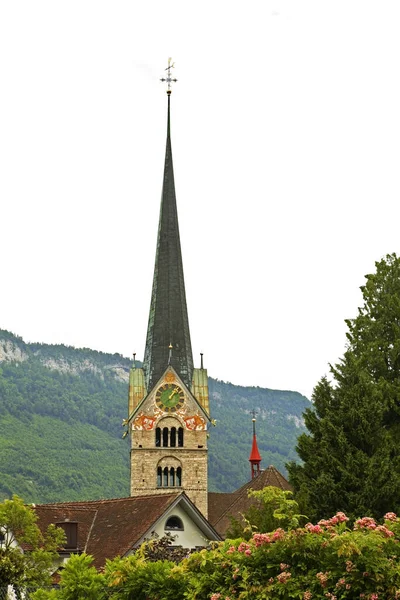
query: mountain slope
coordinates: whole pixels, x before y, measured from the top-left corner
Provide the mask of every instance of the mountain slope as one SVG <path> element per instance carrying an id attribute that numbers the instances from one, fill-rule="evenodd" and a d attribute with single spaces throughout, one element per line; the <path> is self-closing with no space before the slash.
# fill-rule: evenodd
<path id="1" fill-rule="evenodd" d="M 117 354 L 112 355 L 85 349 L 77 349 L 60 345 L 28 344 L 13 334 L 0 329 L 0 499 L 16 493 L 29 502 L 46 502 L 128 496 L 129 492 L 129 442 L 122 439 L 121 420 L 126 417 L 128 378 L 131 361 Z M 284 463 L 295 457 L 294 448 L 298 434 L 303 431 L 302 412 L 310 402 L 298 393 L 237 386 L 209 378 L 212 417 L 218 422 L 216 428 L 211 428 L 209 444 L 209 488 L 214 491 L 231 491 L 247 481 L 250 473 L 248 459 L 251 446 L 252 426 L 250 412 L 254 409 L 257 413 L 257 436 L 264 467 L 272 464 L 284 472 Z"/>

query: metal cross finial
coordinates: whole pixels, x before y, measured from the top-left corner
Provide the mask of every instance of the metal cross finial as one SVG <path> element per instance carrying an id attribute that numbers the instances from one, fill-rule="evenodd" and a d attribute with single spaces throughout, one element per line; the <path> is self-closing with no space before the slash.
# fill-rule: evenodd
<path id="1" fill-rule="evenodd" d="M 170 62 L 173 60 L 170 57 L 168 60 L 168 67 L 164 70 L 168 72 L 166 78 L 161 78 L 160 81 L 162 82 L 166 82 L 167 84 L 167 94 L 170 95 L 172 90 L 171 89 L 171 83 L 173 82 L 177 82 L 177 79 L 173 79 L 171 76 L 171 69 L 174 68 L 175 64 Z"/>

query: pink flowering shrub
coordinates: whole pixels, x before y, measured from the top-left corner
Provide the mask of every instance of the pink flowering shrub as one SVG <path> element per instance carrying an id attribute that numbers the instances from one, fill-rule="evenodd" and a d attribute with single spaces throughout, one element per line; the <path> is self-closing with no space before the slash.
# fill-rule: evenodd
<path id="1" fill-rule="evenodd" d="M 384 519 L 387 520 L 394 522 L 397 520 L 397 516 L 396 514 L 392 512 L 389 512 L 385 514 Z"/>
<path id="2" fill-rule="evenodd" d="M 126 558 L 119 558 L 107 562 L 104 573 L 95 575 L 104 583 L 104 594 L 96 596 L 96 600 L 211 600 L 400 600 L 400 520 L 392 513 L 387 513 L 382 524 L 369 517 L 359 518 L 352 527 L 343 513 L 337 513 L 332 518 L 286 530 L 280 528 L 268 533 L 254 532 L 249 540 L 237 539 L 225 541 L 190 555 L 177 565 L 169 561 L 147 562 L 143 551 Z M 66 600 L 68 589 L 74 590 L 91 577 L 83 555 L 71 558 L 62 574 L 60 591 L 53 590 L 50 597 L 43 589 L 35 600 Z M 82 570 L 77 571 L 76 566 L 79 561 Z M 91 598 L 89 592 L 84 597 Z"/>
<path id="3" fill-rule="evenodd" d="M 285 571 L 277 575 L 277 581 L 279 581 L 279 583 L 286 584 L 287 582 L 291 577 L 291 573 L 289 571 L 287 572 Z"/>
<path id="4" fill-rule="evenodd" d="M 317 524 L 318 525 L 313 525 L 312 523 L 308 523 L 305 525 L 305 529 L 310 532 L 313 533 L 317 533 L 317 534 L 325 532 L 321 525 Z"/>
<path id="5" fill-rule="evenodd" d="M 368 517 L 358 519 L 353 526 L 349 526 L 347 516 L 341 511 L 329 519 L 321 520 L 317 524 L 307 523 L 304 527 L 286 531 L 281 528 L 269 533 L 254 533 L 249 540 L 227 540 L 210 551 L 204 550 L 189 557 L 184 567 L 188 576 L 188 585 L 184 596 L 189 600 L 239 599 L 254 600 L 272 600 L 297 598 L 301 600 L 359 600 L 379 600 L 400 599 L 400 520 L 392 513 L 386 513 L 383 525 Z"/>
<path id="6" fill-rule="evenodd" d="M 268 534 L 260 533 L 262 534 L 256 533 L 254 534 L 253 535 L 253 541 L 256 547 L 262 546 L 262 545 L 271 543 L 272 539 L 272 535 Z"/>
<path id="7" fill-rule="evenodd" d="M 377 525 L 374 519 L 369 517 L 365 517 L 361 519 L 359 519 L 355 522 L 354 529 L 362 529 L 364 528 L 373 530 L 377 528 Z"/>

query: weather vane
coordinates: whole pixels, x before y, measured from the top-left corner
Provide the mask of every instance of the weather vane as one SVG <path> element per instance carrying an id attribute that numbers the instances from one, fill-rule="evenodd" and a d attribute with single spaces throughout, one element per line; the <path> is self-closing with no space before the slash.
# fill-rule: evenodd
<path id="1" fill-rule="evenodd" d="M 160 81 L 162 82 L 166 82 L 167 84 L 167 94 L 170 95 L 171 93 L 171 83 L 176 82 L 177 82 L 177 79 L 173 79 L 171 76 L 171 69 L 174 68 L 174 63 L 171 63 L 172 59 L 173 58 L 169 58 L 168 61 L 168 67 L 164 70 L 168 72 L 166 78 L 161 78 Z"/>

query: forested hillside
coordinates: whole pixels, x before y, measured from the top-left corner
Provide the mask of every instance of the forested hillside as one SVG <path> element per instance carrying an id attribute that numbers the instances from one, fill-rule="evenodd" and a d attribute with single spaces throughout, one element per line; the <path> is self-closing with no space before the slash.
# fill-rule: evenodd
<path id="1" fill-rule="evenodd" d="M 0 500 L 17 493 L 28 502 L 44 502 L 129 496 L 129 439 L 122 440 L 122 419 L 126 417 L 128 375 L 131 361 L 117 354 L 112 355 L 86 349 L 77 349 L 60 345 L 28 344 L 18 337 L 0 329 Z M 258 412 L 257 430 L 260 452 L 263 458 L 262 466 L 273 464 L 284 473 L 284 463 L 296 457 L 294 449 L 297 437 L 303 431 L 302 412 L 310 402 L 298 393 L 277 391 L 253 387 L 242 387 L 209 378 L 212 416 L 217 422 L 216 428 L 211 428 L 209 444 L 209 488 L 214 491 L 231 491 L 247 481 L 250 473 L 248 460 L 252 438 L 251 410 Z"/>
<path id="2" fill-rule="evenodd" d="M 250 479 L 250 465 L 248 460 L 252 443 L 252 411 L 255 410 L 257 417 L 257 441 L 262 460 L 261 467 L 265 468 L 272 464 L 286 476 L 285 464 L 289 461 L 298 459 L 295 450 L 298 435 L 304 431 L 302 414 L 306 406 L 310 406 L 309 400 L 297 392 L 273 390 L 257 387 L 244 387 L 209 378 L 210 404 L 213 418 L 217 421 L 216 429 L 211 427 L 209 445 L 209 475 L 210 491 L 233 491 Z"/>

